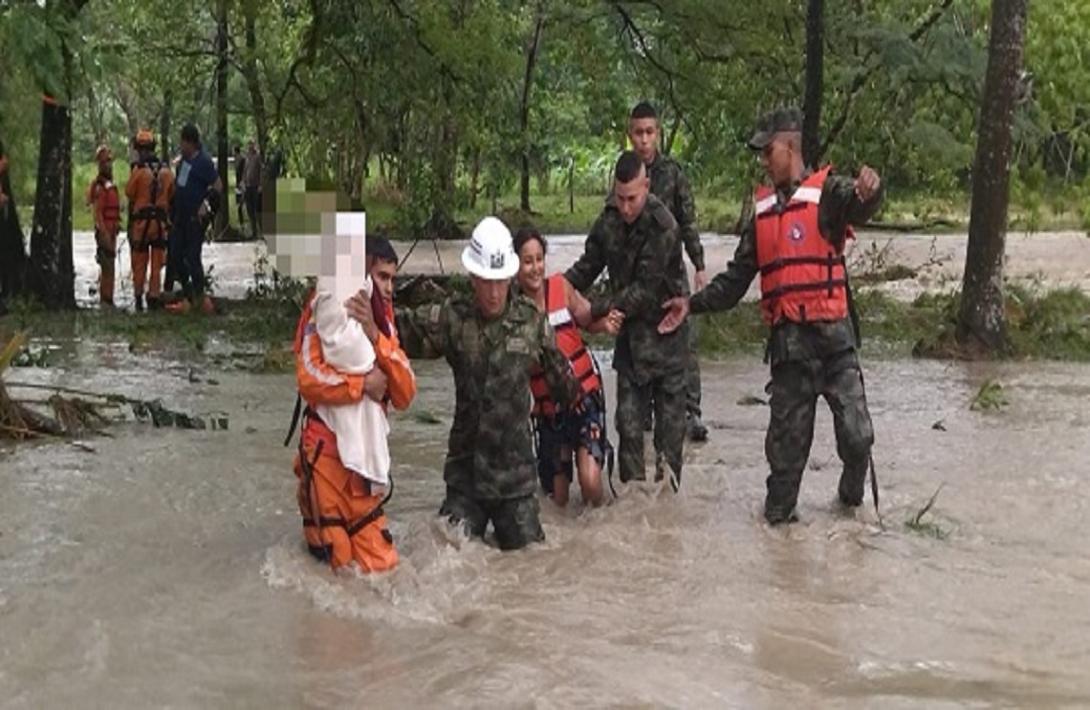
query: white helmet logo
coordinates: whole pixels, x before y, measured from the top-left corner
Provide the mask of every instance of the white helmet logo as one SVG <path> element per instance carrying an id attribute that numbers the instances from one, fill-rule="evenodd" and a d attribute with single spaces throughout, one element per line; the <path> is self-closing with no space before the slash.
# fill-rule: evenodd
<path id="1" fill-rule="evenodd" d="M 501 252 L 495 252 L 491 254 L 490 263 L 490 268 L 496 270 L 502 270 L 505 265 L 505 255 Z"/>

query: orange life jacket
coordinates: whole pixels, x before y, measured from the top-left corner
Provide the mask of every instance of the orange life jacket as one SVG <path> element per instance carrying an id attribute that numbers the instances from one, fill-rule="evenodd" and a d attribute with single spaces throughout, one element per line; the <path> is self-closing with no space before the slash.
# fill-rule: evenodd
<path id="1" fill-rule="evenodd" d="M 120 200 L 118 188 L 113 181 L 99 177 L 92 183 L 90 197 L 98 216 L 108 229 L 112 232 L 116 231 L 120 224 Z"/>
<path id="2" fill-rule="evenodd" d="M 766 323 L 773 325 L 785 320 L 798 323 L 840 320 L 848 316 L 846 269 L 842 246 L 837 248 L 821 235 L 819 225 L 819 208 L 823 186 L 831 167 L 826 166 L 803 181 L 786 204 L 780 205 L 773 187 L 761 186 L 755 193 L 757 260 L 761 276 L 761 312 Z M 848 237 L 853 236 L 849 227 Z"/>
<path id="3" fill-rule="evenodd" d="M 297 385 L 300 397 L 311 407 L 322 405 L 335 406 L 360 402 L 364 393 L 364 374 L 344 374 L 329 366 L 325 361 L 313 316 L 314 294 L 307 296 L 297 327 L 294 345 Z"/>
<path id="4" fill-rule="evenodd" d="M 333 432 L 323 423 L 314 410 L 318 405 L 335 406 L 359 402 L 364 396 L 365 374 L 344 374 L 325 363 L 320 337 L 313 319 L 314 291 L 307 295 L 297 326 L 293 348 L 295 355 L 296 374 L 299 399 L 307 405 L 303 437 L 310 436 L 322 439 L 325 452 L 336 454 L 336 441 Z M 399 410 L 407 408 L 416 395 L 416 381 L 409 360 L 400 347 L 394 320 L 393 306 L 387 302 L 387 318 L 391 331 L 390 335 L 381 334 L 375 346 L 377 365 L 387 377 L 387 391 L 390 404 Z M 297 404 L 288 436 L 290 440 L 302 408 Z"/>
<path id="5" fill-rule="evenodd" d="M 564 276 L 558 273 L 548 278 L 544 285 L 545 291 L 546 309 L 550 324 L 554 329 L 558 348 L 571 364 L 574 375 L 580 383 L 584 396 L 601 390 L 602 383 L 597 367 L 581 336 L 580 329 L 576 324 L 568 308 Z M 556 413 L 557 409 L 556 403 L 551 399 L 548 386 L 543 373 L 539 371 L 531 376 L 531 389 L 534 400 L 532 414 L 550 416 Z"/>

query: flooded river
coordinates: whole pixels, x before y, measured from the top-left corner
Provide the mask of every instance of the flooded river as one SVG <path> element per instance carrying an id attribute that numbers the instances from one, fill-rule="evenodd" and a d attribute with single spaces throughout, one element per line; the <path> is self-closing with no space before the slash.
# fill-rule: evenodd
<path id="1" fill-rule="evenodd" d="M 882 288 L 898 298 L 911 299 L 926 290 L 949 290 L 959 285 L 965 260 L 967 237 L 963 234 L 930 235 L 864 232 L 849 247 L 849 263 L 855 274 L 870 270 L 879 271 L 895 265 L 907 266 L 917 272 L 915 277 L 882 284 Z M 1082 232 L 1056 232 L 1027 235 L 1011 232 L 1007 244 L 1007 277 L 1020 281 L 1043 281 L 1050 286 L 1077 286 L 1090 293 L 1090 240 Z M 217 297 L 242 298 L 254 283 L 254 262 L 265 253 L 264 245 L 252 243 L 214 243 L 204 247 L 204 264 L 213 267 L 213 286 Z M 464 241 L 423 242 L 410 251 L 412 242 L 399 242 L 394 245 L 403 260 L 402 273 L 418 274 L 462 273 L 460 254 L 465 245 Z M 74 240 L 74 259 L 76 271 L 76 299 L 82 305 L 92 305 L 98 301 L 92 290 L 97 284 L 98 268 L 94 260 L 94 242 L 90 233 L 76 233 Z M 548 267 L 552 270 L 566 269 L 581 255 L 586 235 L 549 235 Z M 705 233 L 701 236 L 710 275 L 723 270 L 737 245 L 737 236 Z M 132 306 L 131 268 L 127 248 L 121 248 L 118 255 L 116 305 L 128 308 Z"/>
<path id="2" fill-rule="evenodd" d="M 820 708 L 1087 707 L 1090 703 L 1090 566 L 1085 525 L 1090 509 L 1090 367 L 1059 364 L 969 365 L 906 361 L 872 361 L 867 368 L 886 531 L 879 530 L 872 510 L 847 519 L 832 509 L 838 472 L 829 414 L 823 409 L 796 525 L 772 530 L 762 523 L 766 407 L 738 404 L 747 395 L 762 396 L 767 372 L 756 358 L 705 366 L 706 421 L 713 427 L 710 443 L 688 448 L 681 495 L 631 489 L 603 510 L 559 512 L 543 500 L 546 543 L 514 554 L 463 541 L 435 520 L 443 490 L 440 473 L 452 402 L 451 379 L 443 362 L 417 363 L 422 389 L 413 410 L 391 422 L 397 491 L 389 509 L 403 560 L 398 571 L 376 580 L 333 575 L 302 548 L 289 451 L 280 446 L 294 397 L 291 377 L 205 372 L 219 383 L 191 383 L 181 365 L 151 372 L 122 345 L 85 344 L 72 369 L 17 371 L 18 378 L 151 396 L 154 390 L 189 412 L 227 411 L 229 432 L 188 432 L 125 424 L 90 442 L 94 454 L 63 443 L 0 452 L 0 705 L 7 707 L 657 707 Z M 969 399 L 989 376 L 1001 381 L 1011 405 L 1001 413 L 970 412 Z M 945 539 L 909 531 L 903 524 L 944 484 L 931 515 Z"/>

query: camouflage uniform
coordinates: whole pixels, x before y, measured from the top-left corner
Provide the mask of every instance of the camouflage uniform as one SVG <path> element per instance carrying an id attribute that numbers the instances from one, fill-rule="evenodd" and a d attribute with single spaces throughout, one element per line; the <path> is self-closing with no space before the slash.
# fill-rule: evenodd
<path id="1" fill-rule="evenodd" d="M 619 437 L 619 466 L 621 481 L 645 479 L 643 421 L 652 398 L 656 409 L 654 441 L 658 455 L 672 470 L 675 487 L 680 483 L 685 425 L 685 370 L 688 359 L 688 323 L 670 335 L 659 335 L 656 327 L 663 314 L 661 305 L 667 298 L 684 293 L 680 266 L 682 255 L 676 220 L 654 195 L 649 195 L 643 211 L 633 224 L 626 225 L 610 197 L 586 240 L 584 255 L 564 274 L 574 287 L 585 293 L 604 270 L 608 269 L 607 294 L 592 299 L 592 314 L 598 318 L 614 307 L 625 313 L 625 321 L 616 341 L 612 367 L 618 372 L 616 425 Z"/>
<path id="2" fill-rule="evenodd" d="M 567 406 L 579 399 L 580 387 L 571 374 L 569 363 L 556 347 L 553 330 L 532 301 L 513 295 L 501 317 L 484 320 L 472 296 L 463 296 L 412 311 L 399 311 L 398 326 L 404 349 L 413 357 L 445 357 L 454 375 L 456 403 L 443 473 L 448 492 L 439 513 L 464 524 L 469 535 L 482 536 L 490 519 L 493 523 L 500 548 L 515 549 L 545 538 L 538 517 L 536 462 L 532 451 L 529 418 L 531 405 L 530 374 L 535 365 L 542 367 L 554 400 Z"/>
<path id="3" fill-rule="evenodd" d="M 811 448 L 818 395 L 824 396 L 833 414 L 838 453 L 844 465 L 838 492 L 843 502 L 856 505 L 862 501 L 866 470 L 874 436 L 864 394 L 862 375 L 856 351 L 857 337 L 850 317 L 838 321 L 798 323 L 784 321 L 771 328 L 767 354 L 771 362 L 770 402 L 771 414 L 765 449 L 771 472 L 767 480 L 766 516 L 772 523 L 788 520 L 793 514 L 803 473 Z M 705 290 L 691 297 L 691 313 L 730 309 L 743 297 L 754 277 L 759 274 L 755 218 L 750 214 L 728 270 L 716 275 Z M 819 228 L 824 238 L 837 244 L 843 241 L 848 224 L 864 223 L 876 212 L 881 202 L 881 192 L 864 204 L 855 195 L 855 183 L 852 177 L 830 175 L 824 184 L 819 207 Z M 787 203 L 797 184 L 789 192 L 777 191 L 779 204 Z"/>
<path id="4" fill-rule="evenodd" d="M 690 184 L 678 162 L 670 157 L 657 153 L 655 159 L 648 167 L 652 193 L 668 207 L 678 224 L 679 237 L 695 271 L 705 271 L 704 252 L 696 225 L 695 205 Z M 701 383 L 698 354 L 698 334 L 696 324 L 690 323 L 688 347 L 691 356 L 686 379 L 686 412 L 689 417 L 699 419 L 701 415 Z M 679 274 L 685 295 L 689 295 L 689 280 L 682 260 Z"/>

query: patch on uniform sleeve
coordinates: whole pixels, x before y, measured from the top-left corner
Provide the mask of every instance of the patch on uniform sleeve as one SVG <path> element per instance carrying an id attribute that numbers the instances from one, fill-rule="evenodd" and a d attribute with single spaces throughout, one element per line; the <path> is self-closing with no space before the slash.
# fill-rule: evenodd
<path id="1" fill-rule="evenodd" d="M 660 204 L 654 213 L 655 219 L 662 228 L 666 229 L 677 228 L 677 222 L 667 207 Z"/>
<path id="2" fill-rule="evenodd" d="M 529 347 L 525 339 L 521 337 L 510 337 L 507 342 L 507 349 L 509 353 L 526 354 L 530 353 Z"/>
<path id="3" fill-rule="evenodd" d="M 431 324 L 435 325 L 439 323 L 441 315 L 442 308 L 441 304 L 433 304 L 430 309 L 429 314 L 429 320 Z"/>

